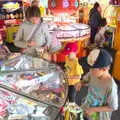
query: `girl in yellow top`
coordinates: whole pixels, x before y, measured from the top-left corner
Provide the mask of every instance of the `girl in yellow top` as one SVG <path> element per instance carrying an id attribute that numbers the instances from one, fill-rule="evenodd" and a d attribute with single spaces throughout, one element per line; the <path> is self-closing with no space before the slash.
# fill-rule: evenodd
<path id="1" fill-rule="evenodd" d="M 66 45 L 63 52 L 66 56 L 65 66 L 66 70 L 66 74 L 68 79 L 68 83 L 69 87 L 68 96 L 70 102 L 74 102 L 75 100 L 75 95 L 76 93 L 75 88 L 74 86 L 78 83 L 80 82 L 81 75 L 83 74 L 83 70 L 81 65 L 80 65 L 77 56 L 76 58 L 77 50 L 77 43 L 75 42 L 70 43 L 66 44 Z"/>

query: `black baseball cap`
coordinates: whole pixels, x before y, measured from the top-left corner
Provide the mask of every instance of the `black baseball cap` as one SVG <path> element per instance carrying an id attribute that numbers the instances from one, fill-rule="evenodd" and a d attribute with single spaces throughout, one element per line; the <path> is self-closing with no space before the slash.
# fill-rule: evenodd
<path id="1" fill-rule="evenodd" d="M 111 65 L 112 61 L 112 57 L 111 56 L 106 50 L 102 49 L 93 49 L 89 54 L 86 60 L 87 63 L 90 68 L 103 68 L 108 66 Z"/>

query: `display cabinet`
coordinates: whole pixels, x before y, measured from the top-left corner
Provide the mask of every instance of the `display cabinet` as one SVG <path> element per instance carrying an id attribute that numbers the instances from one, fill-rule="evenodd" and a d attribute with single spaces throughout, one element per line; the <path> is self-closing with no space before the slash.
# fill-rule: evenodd
<path id="1" fill-rule="evenodd" d="M 63 107 L 66 101 L 68 89 L 67 80 L 63 72 L 60 67 L 41 58 L 33 57 L 25 55 L 23 55 L 16 53 L 18 54 L 12 54 L 5 60 L 0 62 L 0 102 L 0 117 L 5 120 L 35 120 L 54 120 L 59 116 L 61 108 Z"/>

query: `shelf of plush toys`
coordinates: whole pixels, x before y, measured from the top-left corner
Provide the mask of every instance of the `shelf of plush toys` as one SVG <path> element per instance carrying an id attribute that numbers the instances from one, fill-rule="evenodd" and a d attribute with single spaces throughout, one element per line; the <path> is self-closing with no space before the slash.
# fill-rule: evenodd
<path id="1" fill-rule="evenodd" d="M 36 119 L 36 118 L 40 120 L 53 120 L 59 115 L 60 109 L 65 103 L 66 101 L 68 88 L 67 83 L 67 81 L 63 71 L 56 65 L 45 60 L 41 58 L 28 56 L 18 53 L 11 53 L 4 61 L 0 61 L 0 113 L 0 118 L 8 120 L 14 120 L 18 119 L 25 120 Z"/>

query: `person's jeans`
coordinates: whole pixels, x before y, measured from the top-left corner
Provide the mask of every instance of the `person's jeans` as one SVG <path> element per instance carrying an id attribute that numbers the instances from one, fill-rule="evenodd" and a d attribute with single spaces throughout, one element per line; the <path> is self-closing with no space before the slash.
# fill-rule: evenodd
<path id="1" fill-rule="evenodd" d="M 92 120 L 90 118 L 84 117 L 84 120 Z"/>
<path id="2" fill-rule="evenodd" d="M 80 114 L 81 113 L 77 114 L 77 119 L 75 120 L 80 120 Z M 91 120 L 91 119 L 84 116 L 83 115 L 83 119 L 86 120 Z"/>

